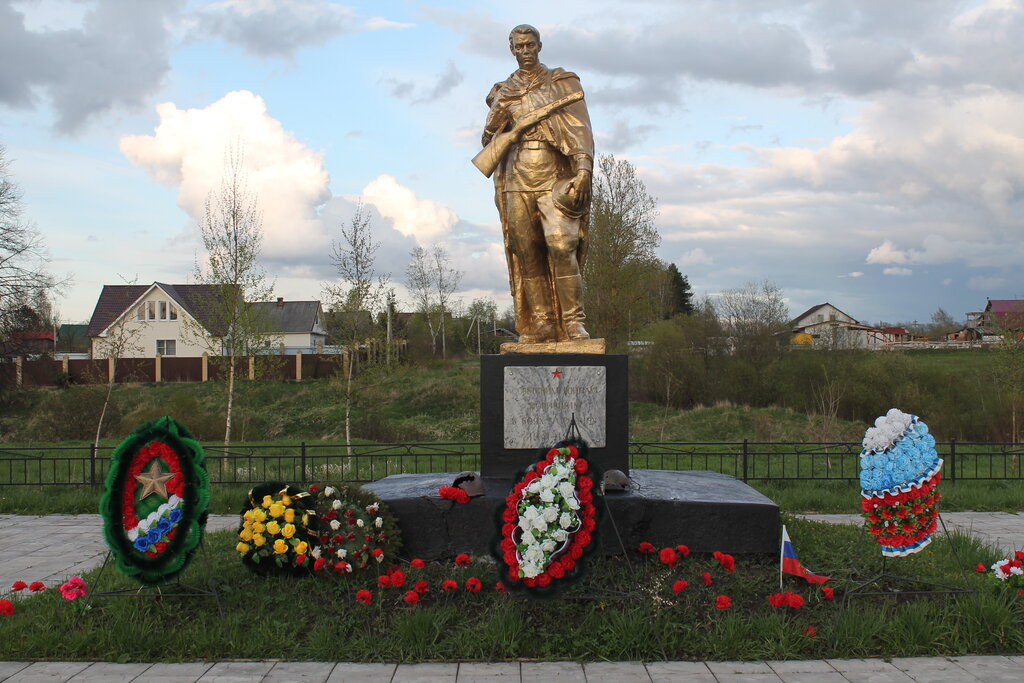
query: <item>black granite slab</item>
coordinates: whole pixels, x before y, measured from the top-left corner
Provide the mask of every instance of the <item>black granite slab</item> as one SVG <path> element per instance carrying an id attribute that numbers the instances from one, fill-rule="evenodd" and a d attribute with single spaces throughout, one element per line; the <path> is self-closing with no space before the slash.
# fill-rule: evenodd
<path id="1" fill-rule="evenodd" d="M 696 552 L 720 551 L 732 554 L 779 553 L 779 508 L 774 502 L 734 477 L 707 471 L 675 471 L 634 469 L 630 475 L 635 486 L 630 492 L 605 496 L 607 512 L 599 528 L 604 552 L 608 554 L 620 554 L 623 547 L 633 550 L 644 540 L 659 547 L 685 544 Z M 398 518 L 403 537 L 403 555 L 427 560 L 450 557 L 462 552 L 486 556 L 494 530 L 494 513 L 511 488 L 511 480 L 486 479 L 486 494 L 462 505 L 438 497 L 438 487 L 452 483 L 456 473 L 431 473 L 427 474 L 396 474 L 363 486 L 384 500 Z M 623 542 L 617 541 L 616 529 Z"/>

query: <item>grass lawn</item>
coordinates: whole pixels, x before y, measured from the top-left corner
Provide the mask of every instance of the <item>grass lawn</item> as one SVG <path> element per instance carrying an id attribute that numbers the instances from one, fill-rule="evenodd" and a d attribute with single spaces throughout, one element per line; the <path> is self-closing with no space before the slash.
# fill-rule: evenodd
<path id="1" fill-rule="evenodd" d="M 780 589 L 776 556 L 739 557 L 732 575 L 708 555 L 690 555 L 672 570 L 651 557 L 634 554 L 592 562 L 589 574 L 557 600 L 537 601 L 494 592 L 495 568 L 481 557 L 463 569 L 446 562 L 417 570 L 402 562 L 407 579 L 403 589 L 376 589 L 375 576 L 283 578 L 262 578 L 245 570 L 236 555 L 231 531 L 208 537 L 210 571 L 220 591 L 225 617 L 220 620 L 214 600 L 203 598 L 96 597 L 92 609 L 79 612 L 53 589 L 29 598 L 15 597 L 16 613 L 0 620 L 0 636 L 6 659 L 157 661 L 239 658 L 344 661 L 502 660 L 524 658 L 585 660 L 686 659 L 739 660 L 1009 653 L 1024 650 L 1023 610 L 1015 592 L 989 585 L 981 575 L 961 576 L 944 537 L 918 555 L 887 562 L 887 573 L 952 584 L 969 584 L 978 591 L 972 596 L 909 599 L 897 596 L 857 598 L 841 609 L 844 591 L 882 568 L 877 546 L 855 528 L 785 519 L 805 565 L 831 577 L 836 599 L 827 601 L 820 588 L 787 576 L 784 589 L 798 593 L 806 600 L 800 609 L 770 607 L 766 598 Z M 952 537 L 966 563 L 992 564 L 1000 555 L 957 533 Z M 420 578 L 430 585 L 418 606 L 404 603 L 401 596 Z M 107 569 L 97 590 L 132 587 L 132 582 Z M 207 578 L 199 557 L 183 578 L 197 586 Z M 353 598 L 357 588 L 373 589 L 373 603 L 365 607 Z M 472 595 L 463 588 L 471 575 L 482 579 L 485 590 Z M 441 579 L 456 578 L 461 588 L 452 594 L 440 590 Z M 730 609 L 715 609 L 718 595 L 730 596 Z M 690 584 L 676 595 L 670 587 L 679 579 Z M 84 577 L 95 591 L 97 570 Z M 713 586 L 703 585 L 702 572 L 711 572 Z M 854 559 L 864 574 L 853 574 Z"/>

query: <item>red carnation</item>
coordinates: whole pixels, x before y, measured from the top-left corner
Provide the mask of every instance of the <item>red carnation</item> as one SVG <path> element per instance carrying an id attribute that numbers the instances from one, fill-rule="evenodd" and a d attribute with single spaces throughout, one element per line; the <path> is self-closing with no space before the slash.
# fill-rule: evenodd
<path id="1" fill-rule="evenodd" d="M 734 569 L 735 565 L 735 561 L 732 555 L 723 553 L 719 553 L 717 558 L 720 564 L 728 573 L 732 573 Z"/>
<path id="2" fill-rule="evenodd" d="M 676 546 L 676 551 L 683 557 L 687 557 L 691 552 L 688 546 L 680 544 Z"/>
<path id="3" fill-rule="evenodd" d="M 810 638 L 816 638 L 817 634 L 815 626 L 807 626 L 802 629 L 802 632 Z"/>
<path id="4" fill-rule="evenodd" d="M 414 591 L 421 594 L 426 593 L 429 589 L 428 582 L 424 580 L 420 580 L 415 583 L 413 587 Z"/>
<path id="5" fill-rule="evenodd" d="M 15 612 L 15 608 L 13 604 L 10 600 L 4 599 L 0 601 L 0 615 L 6 616 L 10 616 Z"/>
<path id="6" fill-rule="evenodd" d="M 828 600 L 832 600 L 834 597 L 834 589 L 827 586 L 822 586 L 822 592 L 824 596 L 824 599 Z"/>
<path id="7" fill-rule="evenodd" d="M 410 561 L 410 566 L 414 568 L 420 569 L 425 567 L 425 562 L 421 559 L 416 558 Z"/>
<path id="8" fill-rule="evenodd" d="M 655 552 L 655 547 L 649 542 L 645 541 L 640 543 L 637 549 L 639 553 L 647 554 L 651 554 Z"/>
<path id="9" fill-rule="evenodd" d="M 372 593 L 366 589 L 362 589 L 357 591 L 355 595 L 356 600 L 362 604 L 367 605 L 371 604 L 373 598 Z"/>
<path id="10" fill-rule="evenodd" d="M 795 593 L 789 593 L 787 602 L 789 607 L 795 609 L 799 609 L 803 606 L 804 602 L 804 598 L 800 595 Z"/>
<path id="11" fill-rule="evenodd" d="M 723 610 L 729 609 L 732 605 L 731 599 L 725 595 L 720 595 L 716 597 L 715 605 L 716 609 Z"/>
<path id="12" fill-rule="evenodd" d="M 577 474 L 584 474 L 589 470 L 589 466 L 586 460 L 582 459 L 577 459 L 575 463 L 574 468 Z"/>
<path id="13" fill-rule="evenodd" d="M 317 560 L 314 563 L 314 571 L 318 571 L 322 570 L 324 565 L 326 561 L 323 557 L 315 559 Z"/>
<path id="14" fill-rule="evenodd" d="M 688 586 L 688 582 L 684 580 L 677 580 L 673 585 L 672 589 L 674 594 L 677 594 L 683 590 Z"/>
<path id="15" fill-rule="evenodd" d="M 339 561 L 334 564 L 334 571 L 337 573 L 343 573 L 349 571 L 349 563 L 344 561 Z"/>
<path id="16" fill-rule="evenodd" d="M 480 591 L 482 587 L 482 583 L 480 579 L 476 577 L 471 577 L 465 581 L 465 588 L 468 592 L 472 593 L 476 593 Z"/>
<path id="17" fill-rule="evenodd" d="M 381 561 L 384 554 L 383 550 L 379 548 L 374 548 L 371 553 L 374 558 L 379 562 Z"/>
<path id="18" fill-rule="evenodd" d="M 406 577 L 404 573 L 400 570 L 394 570 L 389 573 L 390 582 L 392 587 L 400 587 L 405 584 Z"/>
<path id="19" fill-rule="evenodd" d="M 679 559 L 678 553 L 673 548 L 663 548 L 659 554 L 659 560 L 664 564 L 668 565 L 670 569 L 674 569 Z"/>
<path id="20" fill-rule="evenodd" d="M 543 587 L 549 586 L 552 580 L 550 575 L 546 572 L 537 576 L 536 579 L 537 584 Z"/>
<path id="21" fill-rule="evenodd" d="M 770 606 L 777 609 L 782 606 L 785 602 L 785 593 L 776 593 L 768 596 L 768 601 Z"/>
<path id="22" fill-rule="evenodd" d="M 465 553 L 461 553 L 455 557 L 454 563 L 458 566 L 469 566 L 471 563 L 471 559 L 469 555 Z"/>
<path id="23" fill-rule="evenodd" d="M 312 484 L 314 485 L 310 485 L 309 490 L 312 493 L 316 493 L 319 489 L 318 485 Z"/>
<path id="24" fill-rule="evenodd" d="M 413 605 L 419 603 L 420 599 L 420 594 L 414 590 L 409 590 L 411 591 L 406 592 L 403 598 L 404 602 Z"/>
<path id="25" fill-rule="evenodd" d="M 1015 559 L 1024 561 L 1024 551 L 1018 551 L 1015 551 Z"/>
<path id="26" fill-rule="evenodd" d="M 383 588 L 391 587 L 392 584 L 390 575 L 382 575 L 378 577 L 378 585 Z"/>
<path id="27" fill-rule="evenodd" d="M 37 592 L 45 590 L 46 586 L 40 581 L 34 581 L 29 586 L 29 590 L 33 592 Z"/>
<path id="28" fill-rule="evenodd" d="M 518 513 L 516 509 L 512 508 L 506 508 L 502 515 L 503 521 L 507 523 L 515 523 L 518 519 Z"/>
<path id="29" fill-rule="evenodd" d="M 18 580 L 12 584 L 11 589 L 12 592 L 17 592 L 27 588 L 27 584 L 24 581 Z"/>
<path id="30" fill-rule="evenodd" d="M 705 586 L 709 586 L 713 585 L 713 580 L 712 575 L 708 572 L 703 572 L 703 582 Z"/>
<path id="31" fill-rule="evenodd" d="M 564 577 L 565 573 L 565 569 L 561 562 L 555 561 L 548 565 L 547 571 L 553 579 L 560 579 Z"/>
<path id="32" fill-rule="evenodd" d="M 306 561 L 307 557 L 306 555 L 302 554 L 295 557 L 295 565 L 297 566 L 301 566 Z"/>
<path id="33" fill-rule="evenodd" d="M 503 582 L 499 581 L 495 583 L 494 588 L 496 592 L 501 593 L 506 593 L 507 590 Z"/>
<path id="34" fill-rule="evenodd" d="M 441 585 L 442 589 L 448 592 L 455 592 L 458 588 L 458 584 L 456 581 L 449 579 L 445 579 Z"/>
<path id="35" fill-rule="evenodd" d="M 458 504 L 464 504 L 469 502 L 470 498 L 466 491 L 459 487 L 443 486 L 438 489 L 439 497 L 451 500 Z"/>

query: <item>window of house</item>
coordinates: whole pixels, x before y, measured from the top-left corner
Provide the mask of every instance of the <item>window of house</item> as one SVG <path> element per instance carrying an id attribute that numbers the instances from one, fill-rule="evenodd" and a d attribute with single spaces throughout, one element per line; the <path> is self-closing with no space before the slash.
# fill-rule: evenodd
<path id="1" fill-rule="evenodd" d="M 173 304 L 169 304 L 169 320 L 177 320 L 177 309 Z"/>
<path id="2" fill-rule="evenodd" d="M 145 304 L 139 306 L 136 312 L 136 319 L 140 321 L 145 320 L 145 316 L 146 308 Z"/>
<path id="3" fill-rule="evenodd" d="M 170 339 L 168 340 L 156 340 L 156 353 L 162 356 L 172 356 L 176 355 L 176 340 Z"/>
<path id="4" fill-rule="evenodd" d="M 146 302 L 147 316 L 147 320 L 157 320 L 156 301 L 150 301 Z"/>
<path id="5" fill-rule="evenodd" d="M 168 306 L 166 301 L 158 301 L 157 303 L 159 315 L 159 320 L 168 320 Z"/>

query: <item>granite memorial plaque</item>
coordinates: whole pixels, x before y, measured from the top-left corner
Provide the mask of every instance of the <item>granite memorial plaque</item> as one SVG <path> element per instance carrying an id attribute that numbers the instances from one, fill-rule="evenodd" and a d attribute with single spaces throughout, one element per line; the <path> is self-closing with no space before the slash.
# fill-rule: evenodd
<path id="1" fill-rule="evenodd" d="M 480 472 L 486 480 L 511 480 L 520 469 L 534 461 L 540 449 L 548 448 L 565 438 L 570 422 L 575 414 L 577 428 L 589 447 L 589 460 L 600 469 L 629 471 L 628 434 L 628 363 L 625 355 L 577 353 L 511 354 L 481 356 L 481 452 Z"/>
<path id="2" fill-rule="evenodd" d="M 606 411 L 607 369 L 602 366 L 525 366 L 504 368 L 504 427 L 503 444 L 505 449 L 535 449 L 539 444 L 554 443 L 565 436 L 567 427 L 574 416 L 581 436 L 591 447 L 600 448 L 606 447 Z"/>

